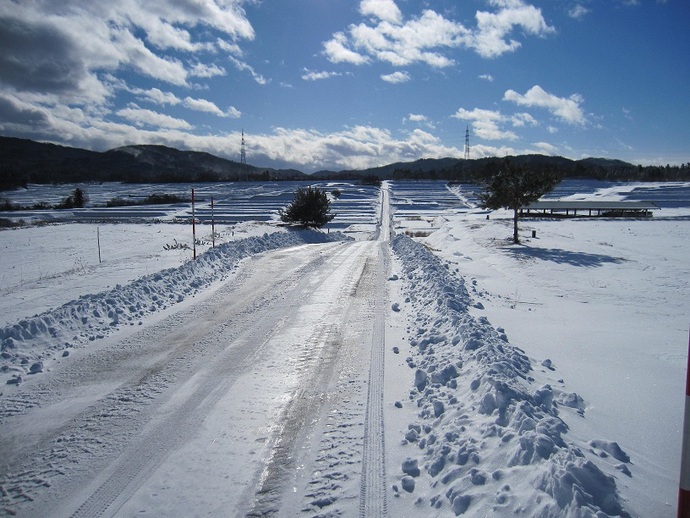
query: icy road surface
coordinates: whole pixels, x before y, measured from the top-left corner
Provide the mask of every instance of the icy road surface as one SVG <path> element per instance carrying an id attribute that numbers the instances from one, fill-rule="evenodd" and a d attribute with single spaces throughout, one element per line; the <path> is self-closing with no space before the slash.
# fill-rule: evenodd
<path id="1" fill-rule="evenodd" d="M 383 362 L 387 271 L 389 267 L 388 224 L 377 233 L 378 240 L 301 246 L 250 257 L 227 282 L 152 319 L 136 331 L 119 333 L 88 349 L 74 352 L 82 358 L 53 369 L 49 394 L 40 394 L 42 405 L 3 424 L 2 460 L 14 489 L 26 490 L 25 516 L 131 516 L 149 513 L 156 516 L 286 516 L 318 514 L 324 506 L 348 515 L 379 516 L 387 515 L 383 423 Z M 389 223 L 387 193 L 383 192 L 382 219 Z"/>

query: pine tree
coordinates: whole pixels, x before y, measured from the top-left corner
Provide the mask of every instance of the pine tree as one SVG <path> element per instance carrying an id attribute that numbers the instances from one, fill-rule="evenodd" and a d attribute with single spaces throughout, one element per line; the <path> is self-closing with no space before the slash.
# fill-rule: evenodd
<path id="1" fill-rule="evenodd" d="M 514 213 L 513 240 L 515 244 L 519 243 L 518 228 L 518 215 L 521 208 L 537 200 L 546 193 L 551 191 L 563 178 L 562 174 L 551 169 L 538 170 L 527 170 L 513 163 L 506 159 L 498 172 L 489 181 L 485 188 L 484 192 L 480 194 L 481 206 L 484 208 L 497 209 L 501 208 L 512 209 Z"/>
<path id="2" fill-rule="evenodd" d="M 309 187 L 305 188 L 298 188 L 294 195 L 294 199 L 288 207 L 280 210 L 281 221 L 288 223 L 295 223 L 310 227 L 320 227 L 326 224 L 333 219 L 335 215 L 330 214 L 330 202 L 326 193 L 318 188 Z"/>

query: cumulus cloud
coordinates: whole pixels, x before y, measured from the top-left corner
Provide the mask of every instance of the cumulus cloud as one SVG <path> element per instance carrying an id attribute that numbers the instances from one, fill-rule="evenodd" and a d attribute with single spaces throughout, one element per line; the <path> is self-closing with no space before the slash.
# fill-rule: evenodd
<path id="1" fill-rule="evenodd" d="M 444 146 L 436 136 L 420 129 L 416 129 L 400 137 L 396 137 L 388 130 L 376 127 L 359 125 L 330 133 L 322 133 L 315 130 L 276 128 L 272 134 L 249 135 L 245 137 L 251 144 L 251 154 L 254 161 L 264 163 L 270 162 L 277 166 L 300 166 L 311 170 L 367 168 L 395 162 L 413 160 L 428 156 L 459 156 L 463 153 L 456 148 Z"/>
<path id="2" fill-rule="evenodd" d="M 517 113 L 511 116 L 510 119 L 511 122 L 514 127 L 523 127 L 528 125 L 535 126 L 539 123 L 528 113 L 522 112 L 524 113 Z"/>
<path id="3" fill-rule="evenodd" d="M 580 94 L 574 94 L 567 98 L 561 98 L 547 92 L 538 85 L 535 85 L 524 94 L 520 94 L 512 89 L 505 92 L 503 100 L 513 102 L 521 106 L 544 108 L 560 119 L 570 124 L 577 125 L 582 125 L 586 123 L 586 118 L 581 108 L 581 104 L 585 101 Z"/>
<path id="4" fill-rule="evenodd" d="M 489 4 L 497 10 L 491 12 L 477 11 L 476 16 L 476 26 L 469 28 L 430 9 L 425 9 L 419 16 L 404 20 L 400 11 L 392 0 L 363 0 L 360 4 L 360 13 L 372 17 L 365 22 L 350 25 L 347 31 L 336 32 L 331 39 L 324 43 L 324 54 L 334 63 L 348 63 L 359 65 L 375 60 L 387 62 L 395 66 L 405 66 L 415 63 L 424 63 L 435 68 L 444 68 L 454 64 L 454 60 L 446 54 L 451 48 L 471 48 L 482 57 L 492 58 L 518 49 L 521 43 L 508 37 L 518 28 L 525 35 L 543 36 L 555 31 L 546 22 L 540 10 L 519 0 L 489 0 Z"/>
<path id="5" fill-rule="evenodd" d="M 409 122 L 425 126 L 431 129 L 435 129 L 435 125 L 432 120 L 430 120 L 427 116 L 420 114 L 414 114 L 410 113 L 407 117 L 403 118 L 403 123 Z"/>
<path id="6" fill-rule="evenodd" d="M 338 32 L 333 35 L 332 39 L 324 43 L 324 52 L 328 57 L 329 60 L 334 63 L 348 63 L 356 65 L 360 65 L 369 62 L 369 58 L 358 53 L 348 48 L 349 43 L 348 38 L 343 32 Z"/>
<path id="7" fill-rule="evenodd" d="M 411 76 L 406 72 L 399 71 L 389 74 L 385 74 L 380 76 L 382 80 L 391 83 L 395 84 L 407 82 L 411 80 Z"/>
<path id="8" fill-rule="evenodd" d="M 512 120 L 499 111 L 476 108 L 472 110 L 467 110 L 461 107 L 452 117 L 462 120 L 470 121 L 473 129 L 473 133 L 480 138 L 487 140 L 517 140 L 518 136 L 514 132 L 504 130 L 500 127 L 505 123 Z"/>
<path id="9" fill-rule="evenodd" d="M 428 117 L 424 115 L 418 114 L 409 114 L 407 118 L 407 120 L 408 120 L 412 122 L 428 122 Z"/>
<path id="10" fill-rule="evenodd" d="M 63 0 L 59 2 L 4 2 L 0 4 L 0 44 L 4 50 L 0 56 L 0 85 L 17 91 L 40 92 L 46 95 L 53 95 L 56 102 L 105 102 L 109 95 L 108 87 L 99 79 L 101 74 L 134 70 L 139 75 L 179 86 L 188 86 L 189 77 L 211 77 L 224 74 L 224 68 L 213 64 L 187 64 L 166 52 L 172 50 L 190 55 L 219 50 L 220 40 L 203 30 L 191 32 L 192 28 L 210 28 L 223 34 L 231 44 L 254 38 L 254 32 L 238 0 L 198 0 L 194 2 L 167 0 L 148 2 L 141 0 L 111 0 L 107 2 L 87 2 L 80 0 Z"/>
<path id="11" fill-rule="evenodd" d="M 520 0 L 490 0 L 490 4 L 500 9 L 495 12 L 488 12 L 480 11 L 476 13 L 477 26 L 468 45 L 482 57 L 493 58 L 508 52 L 513 52 L 521 46 L 520 42 L 513 39 L 507 39 L 516 27 L 521 29 L 523 33 L 538 36 L 543 36 L 556 31 L 555 29 L 547 24 L 540 9 L 524 3 Z"/>
<path id="12" fill-rule="evenodd" d="M 488 74 L 483 74 L 478 76 L 479 78 L 489 82 L 493 82 L 494 81 L 494 77 L 492 75 Z"/>
<path id="13" fill-rule="evenodd" d="M 360 11 L 363 16 L 373 16 L 381 20 L 393 23 L 400 23 L 402 19 L 402 13 L 393 0 L 363 0 L 360 4 Z"/>

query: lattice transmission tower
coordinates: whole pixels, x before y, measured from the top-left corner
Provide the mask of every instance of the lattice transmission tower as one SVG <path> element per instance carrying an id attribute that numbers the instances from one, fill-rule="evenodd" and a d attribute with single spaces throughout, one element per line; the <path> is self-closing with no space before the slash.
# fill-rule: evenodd
<path id="1" fill-rule="evenodd" d="M 241 143 L 240 158 L 240 162 L 242 165 L 246 165 L 246 154 L 245 143 L 244 132 L 242 128 Z"/>
<path id="2" fill-rule="evenodd" d="M 466 127 L 465 139 L 464 154 L 464 159 L 469 161 L 470 157 L 470 137 L 469 126 Z"/>

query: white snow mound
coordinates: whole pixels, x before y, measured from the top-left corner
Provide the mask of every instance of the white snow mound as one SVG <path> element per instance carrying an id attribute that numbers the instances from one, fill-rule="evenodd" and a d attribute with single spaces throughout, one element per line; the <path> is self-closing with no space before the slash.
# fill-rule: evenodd
<path id="1" fill-rule="evenodd" d="M 400 234 L 390 244 L 401 263 L 406 284 L 412 355 L 407 358 L 413 384 L 407 404 L 418 407 L 417 420 L 409 425 L 402 443 L 411 450 L 400 468 L 401 487 L 415 497 L 415 506 L 430 506 L 442 514 L 452 511 L 456 515 L 467 514 L 473 516 L 520 514 L 542 517 L 626 516 L 614 478 L 599 469 L 595 450 L 605 450 L 626 465 L 630 460 L 617 444 L 604 441 L 578 445 L 565 439 L 569 428 L 559 413 L 581 420 L 584 413 L 584 401 L 576 394 L 564 394 L 549 385 L 538 386 L 530 374 L 533 365 L 523 351 L 509 343 L 505 333 L 492 327 L 486 318 L 475 318 L 467 311 L 472 302 L 463 279 L 452 274 L 442 262 L 422 245 Z M 578 405 L 561 405 L 560 401 L 579 401 Z M 395 484 L 396 496 L 405 497 Z"/>
<path id="2" fill-rule="evenodd" d="M 39 361 L 46 361 L 54 357 L 57 351 L 83 346 L 95 340 L 102 338 L 121 326 L 142 324 L 142 318 L 181 302 L 187 298 L 199 293 L 214 282 L 226 278 L 243 258 L 269 250 L 311 243 L 321 243 L 349 239 L 341 233 L 326 234 L 309 230 L 288 230 L 244 239 L 223 244 L 178 267 L 163 270 L 140 278 L 124 286 L 119 285 L 108 291 L 84 296 L 55 308 L 0 329 L 0 344 L 3 363 L 0 375 L 13 377 L 7 380 L 8 385 L 21 383 L 21 375 L 28 373 L 31 365 Z"/>

